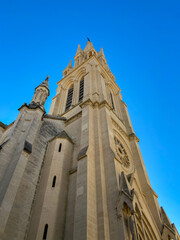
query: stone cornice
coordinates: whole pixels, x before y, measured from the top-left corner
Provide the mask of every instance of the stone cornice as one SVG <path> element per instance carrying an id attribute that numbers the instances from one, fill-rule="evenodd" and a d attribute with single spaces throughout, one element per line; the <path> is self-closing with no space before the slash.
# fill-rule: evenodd
<path id="1" fill-rule="evenodd" d="M 129 139 L 128 135 L 119 125 L 115 120 L 111 118 L 112 119 L 112 123 L 120 132 L 120 134 L 121 132 L 123 136 L 127 139 Z"/>
<path id="2" fill-rule="evenodd" d="M 68 140 L 70 143 L 74 144 L 73 140 L 71 139 L 65 131 L 62 131 L 59 133 L 51 139 L 48 141 L 50 142 L 54 140 L 55 139 L 59 138 Z"/>
<path id="3" fill-rule="evenodd" d="M 31 109 L 31 110 L 40 109 L 44 114 L 45 112 L 44 108 L 43 110 L 42 107 L 39 105 L 33 105 L 31 104 L 27 105 L 27 103 L 25 103 L 17 110 L 19 111 L 24 108 Z"/>
<path id="4" fill-rule="evenodd" d="M 59 116 L 55 116 L 47 114 L 44 114 L 43 117 L 44 118 L 52 119 L 57 120 L 61 120 L 65 121 L 68 120 L 64 117 Z"/>
<path id="5" fill-rule="evenodd" d="M 127 104 L 122 100 L 121 100 L 125 107 L 127 107 Z"/>
<path id="6" fill-rule="evenodd" d="M 77 167 L 74 168 L 70 170 L 69 171 L 69 175 L 73 174 L 73 173 L 77 172 Z"/>
<path id="7" fill-rule="evenodd" d="M 90 98 L 85 101 L 79 104 L 81 108 L 83 108 L 89 105 L 91 106 L 95 105 L 94 104 Z"/>
<path id="8" fill-rule="evenodd" d="M 8 125 L 7 125 L 0 121 L 0 127 L 3 127 L 1 128 L 6 129 Z"/>
<path id="9" fill-rule="evenodd" d="M 79 112 L 73 116 L 66 120 L 65 124 L 66 126 L 73 122 L 74 121 L 81 117 L 82 113 L 82 112 L 83 111 Z"/>
<path id="10" fill-rule="evenodd" d="M 4 124 L 6 125 L 6 128 L 4 130 L 6 131 L 7 130 L 13 125 L 15 121 L 14 121 L 8 125 Z"/>
<path id="11" fill-rule="evenodd" d="M 80 151 L 78 155 L 78 160 L 80 160 L 86 156 L 87 156 L 88 147 L 90 146 L 87 146 L 82 149 Z"/>
<path id="12" fill-rule="evenodd" d="M 129 135 L 129 139 L 132 140 L 136 140 L 138 142 L 141 140 L 134 134 L 136 133 L 132 133 L 130 134 Z"/>
<path id="13" fill-rule="evenodd" d="M 164 223 L 163 226 L 162 234 L 160 235 L 164 236 L 162 235 L 166 235 L 166 233 L 164 234 L 165 231 L 169 233 L 168 236 L 170 233 L 171 237 L 173 237 L 173 240 L 175 236 L 175 232 L 174 229 L 169 227 L 168 225 Z M 171 235 L 171 234 L 172 234 L 173 235 Z"/>

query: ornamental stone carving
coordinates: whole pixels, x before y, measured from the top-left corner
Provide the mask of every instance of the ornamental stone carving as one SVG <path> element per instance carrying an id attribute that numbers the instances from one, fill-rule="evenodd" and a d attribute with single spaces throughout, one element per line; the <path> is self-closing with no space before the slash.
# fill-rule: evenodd
<path id="1" fill-rule="evenodd" d="M 124 147 L 117 137 L 114 137 L 115 144 L 116 148 L 116 152 L 117 156 L 122 164 L 123 164 L 124 167 L 129 168 L 130 166 L 130 161 L 126 151 Z"/>

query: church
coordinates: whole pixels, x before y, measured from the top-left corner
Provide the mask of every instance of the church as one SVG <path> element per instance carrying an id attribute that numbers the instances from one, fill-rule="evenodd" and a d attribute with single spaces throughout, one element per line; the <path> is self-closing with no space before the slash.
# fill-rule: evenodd
<path id="1" fill-rule="evenodd" d="M 0 240 L 6 240 L 173 240 L 180 240 L 178 232 L 175 225 L 171 223 L 163 208 L 159 206 L 156 194 L 151 186 L 138 143 L 139 140 L 133 129 L 127 109 L 127 105 L 123 100 L 119 86 L 115 83 L 115 78 L 109 68 L 102 48 L 98 53 L 93 46 L 92 42 L 88 41 L 83 51 L 79 44 L 74 60 L 74 67 L 70 62 L 63 72 L 63 77 L 57 84 L 57 95 L 53 97 L 49 114 L 45 113 L 44 105 L 49 94 L 49 76 L 36 88 L 32 101 L 28 104 L 23 104 L 19 109 L 19 114 L 16 120 L 8 126 L 0 122 Z"/>

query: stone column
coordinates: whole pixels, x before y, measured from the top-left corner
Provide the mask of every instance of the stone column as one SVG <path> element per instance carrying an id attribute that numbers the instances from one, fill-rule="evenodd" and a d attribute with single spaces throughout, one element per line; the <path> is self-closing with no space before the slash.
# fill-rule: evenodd
<path id="1" fill-rule="evenodd" d="M 136 237 L 137 240 L 140 240 L 139 236 L 138 231 L 136 220 L 135 213 L 133 212 L 132 216 L 133 214 L 134 226 L 135 224 Z"/>
<path id="2" fill-rule="evenodd" d="M 79 81 L 78 80 L 74 80 L 74 86 L 73 93 L 72 106 L 77 104 L 79 99 Z"/>
<path id="3" fill-rule="evenodd" d="M 106 82 L 106 86 L 107 96 L 107 101 L 112 108 L 112 106 L 110 96 L 109 82 Z"/>
<path id="4" fill-rule="evenodd" d="M 61 85 L 60 95 L 59 102 L 58 106 L 59 104 L 58 114 L 60 114 L 60 115 L 65 111 L 65 107 L 67 99 L 67 90 L 62 86 Z"/>
<path id="5" fill-rule="evenodd" d="M 97 222 L 96 199 L 96 190 L 95 171 L 94 148 L 94 134 L 92 130 L 93 128 L 93 108 L 90 103 L 88 104 L 82 104 L 82 115 L 81 132 L 81 136 L 80 151 L 78 156 L 77 177 L 77 183 L 76 181 L 77 186 L 76 199 L 75 211 L 74 224 L 74 234 L 73 240 L 97 240 Z"/>
<path id="6" fill-rule="evenodd" d="M 144 240 L 146 240 L 146 236 L 145 232 L 144 227 L 142 216 L 142 213 L 140 213 L 140 215 L 141 227 L 142 227 Z"/>

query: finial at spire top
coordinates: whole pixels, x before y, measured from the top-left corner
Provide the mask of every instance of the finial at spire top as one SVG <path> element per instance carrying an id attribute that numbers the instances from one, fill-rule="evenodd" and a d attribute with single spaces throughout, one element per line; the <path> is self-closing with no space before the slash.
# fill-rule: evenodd
<path id="1" fill-rule="evenodd" d="M 67 67 L 72 68 L 72 61 L 71 59 Z"/>
<path id="2" fill-rule="evenodd" d="M 90 42 L 91 42 L 89 38 L 86 36 L 87 40 Z"/>
<path id="3" fill-rule="evenodd" d="M 36 88 L 41 87 L 46 87 L 49 93 L 49 75 L 47 75 L 46 79 Z"/>

